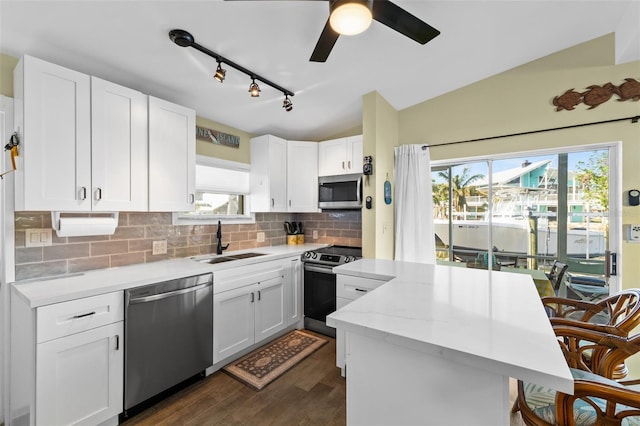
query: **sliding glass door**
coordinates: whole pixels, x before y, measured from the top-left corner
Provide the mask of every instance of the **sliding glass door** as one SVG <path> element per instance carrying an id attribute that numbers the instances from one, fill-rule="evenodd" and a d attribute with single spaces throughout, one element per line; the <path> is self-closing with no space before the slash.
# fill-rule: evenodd
<path id="1" fill-rule="evenodd" d="M 616 145 L 579 150 L 546 152 L 532 152 L 479 160 L 452 162 L 446 165 L 435 162 L 432 171 L 435 234 L 438 257 L 443 262 L 462 262 L 469 266 L 487 268 L 498 265 L 548 271 L 555 260 L 569 264 L 568 289 L 564 287 L 561 292 L 575 298 L 599 297 L 617 285 L 611 278 L 611 267 L 607 268 L 614 258 L 618 241 L 614 240 L 618 232 L 610 230 L 612 225 L 618 226 L 609 216 L 610 206 L 616 196 L 612 182 L 616 177 L 612 172 L 616 157 Z"/>

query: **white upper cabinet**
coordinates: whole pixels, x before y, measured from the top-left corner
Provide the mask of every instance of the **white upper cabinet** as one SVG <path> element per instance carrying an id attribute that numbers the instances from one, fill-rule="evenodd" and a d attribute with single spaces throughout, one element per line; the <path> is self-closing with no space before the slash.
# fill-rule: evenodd
<path id="1" fill-rule="evenodd" d="M 287 193 L 288 203 L 287 207 L 289 212 L 317 212 L 318 210 L 318 144 L 317 142 L 295 141 L 287 141 Z"/>
<path id="2" fill-rule="evenodd" d="M 287 141 L 272 135 L 265 135 L 251 139 L 250 155 L 251 161 L 250 186 L 251 200 L 251 211 L 256 212 L 287 212 Z"/>
<path id="3" fill-rule="evenodd" d="M 318 147 L 316 142 L 298 141 L 289 141 L 270 135 L 265 135 L 251 139 L 251 211 L 256 212 L 318 212 L 317 191 L 317 163 Z"/>
<path id="4" fill-rule="evenodd" d="M 350 137 L 341 138 L 320 142 L 318 150 L 318 176 L 324 176 L 358 173 L 362 172 L 363 140 L 362 134 Z"/>
<path id="5" fill-rule="evenodd" d="M 142 93 L 92 76 L 91 80 L 92 130 L 92 158 L 91 162 L 92 178 L 92 202 L 94 211 L 147 211 L 148 195 L 148 155 L 147 132 L 147 97 Z"/>
<path id="6" fill-rule="evenodd" d="M 195 209 L 195 111 L 191 109 L 149 96 L 148 110 L 149 130 L 149 211 L 191 211 Z"/>
<path id="7" fill-rule="evenodd" d="M 147 209 L 147 167 L 146 96 L 139 92 L 25 55 L 14 69 L 15 117 L 16 128 L 22 136 L 18 170 L 16 174 L 16 210 L 97 211 L 114 211 L 118 210 L 143 211 Z"/>

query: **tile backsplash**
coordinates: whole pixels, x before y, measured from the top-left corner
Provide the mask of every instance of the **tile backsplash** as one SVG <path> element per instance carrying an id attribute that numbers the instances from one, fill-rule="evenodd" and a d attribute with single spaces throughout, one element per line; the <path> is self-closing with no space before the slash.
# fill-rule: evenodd
<path id="1" fill-rule="evenodd" d="M 120 212 L 119 223 L 114 234 L 109 236 L 76 237 L 57 237 L 54 230 L 52 237 L 52 245 L 44 247 L 25 247 L 26 229 L 51 228 L 51 212 L 15 212 L 15 246 L 16 280 L 53 276 L 167 259 L 214 253 L 216 249 L 216 225 L 172 225 L 172 213 L 154 213 Z M 223 244 L 229 243 L 229 251 L 286 244 L 286 235 L 283 225 L 284 221 L 302 222 L 305 229 L 305 242 L 361 246 L 361 211 L 355 210 L 314 213 L 256 213 L 256 221 L 252 224 L 222 224 Z M 153 241 L 167 240 L 167 253 L 162 255 L 152 255 Z M 257 242 L 257 232 L 265 232 L 265 242 Z M 314 231 L 317 231 L 317 239 L 313 239 Z"/>

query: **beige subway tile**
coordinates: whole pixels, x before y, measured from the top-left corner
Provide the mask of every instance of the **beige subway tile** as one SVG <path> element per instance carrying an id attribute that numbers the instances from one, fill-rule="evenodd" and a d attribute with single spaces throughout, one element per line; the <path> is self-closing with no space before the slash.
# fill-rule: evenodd
<path id="1" fill-rule="evenodd" d="M 151 251 L 153 246 L 153 239 L 137 239 L 133 240 L 128 240 L 128 248 L 129 252 L 147 251 Z"/>
<path id="2" fill-rule="evenodd" d="M 145 251 L 145 263 L 149 263 L 157 261 L 166 260 L 174 258 L 174 250 L 167 250 L 169 251 L 165 254 L 159 255 L 154 255 L 153 256 L 152 251 Z"/>
<path id="3" fill-rule="evenodd" d="M 175 257 L 177 258 L 181 258 L 200 255 L 200 251 L 199 247 L 183 247 L 179 248 L 175 248 Z"/>
<path id="4" fill-rule="evenodd" d="M 20 230 L 38 228 L 42 228 L 43 226 L 42 222 L 43 214 L 36 212 L 15 212 L 15 229 Z"/>
<path id="5" fill-rule="evenodd" d="M 60 244 L 71 243 L 79 243 L 86 242 L 109 241 L 109 235 L 82 236 L 76 237 L 72 237 L 60 238 L 56 237 L 55 230 L 54 232 L 54 239 L 58 238 Z M 54 241 L 54 245 L 56 242 Z"/>
<path id="6" fill-rule="evenodd" d="M 128 215 L 129 226 L 140 225 L 172 225 L 172 214 L 168 212 L 142 212 L 138 213 L 134 212 L 130 212 Z"/>
<path id="7" fill-rule="evenodd" d="M 254 241 L 242 241 L 238 243 L 240 251 L 241 250 L 255 248 L 256 248 L 256 242 Z"/>
<path id="8" fill-rule="evenodd" d="M 186 236 L 171 236 L 167 238 L 166 237 L 168 247 L 175 248 L 183 248 L 188 246 L 188 237 Z"/>
<path id="9" fill-rule="evenodd" d="M 115 240 L 117 241 L 94 242 L 90 244 L 90 248 L 91 256 L 97 256 L 115 254 L 128 252 L 128 240 Z"/>
<path id="10" fill-rule="evenodd" d="M 166 238 L 172 235 L 174 235 L 174 231 L 173 226 L 163 225 L 154 225 L 150 226 L 145 226 L 145 238 L 154 238 L 156 239 L 161 238 Z"/>
<path id="11" fill-rule="evenodd" d="M 18 230 L 16 229 L 14 234 L 15 238 L 15 247 L 25 247 L 26 233 L 24 230 Z"/>
<path id="12" fill-rule="evenodd" d="M 15 252 L 15 263 L 18 264 L 38 262 L 43 262 L 43 247 L 16 247 Z"/>
<path id="13" fill-rule="evenodd" d="M 15 271 L 16 280 L 22 280 L 34 278 L 40 278 L 56 276 L 67 274 L 67 261 L 65 260 L 30 264 L 16 265 L 16 273 Z"/>
<path id="14" fill-rule="evenodd" d="M 199 250 L 201 255 L 207 254 L 211 254 L 216 252 L 216 245 L 211 244 L 209 245 L 203 245 L 199 246 Z"/>
<path id="15" fill-rule="evenodd" d="M 197 234 L 188 237 L 188 245 L 191 246 L 209 245 L 212 243 L 212 239 L 210 234 Z"/>
<path id="16" fill-rule="evenodd" d="M 110 260 L 109 256 L 99 256 L 97 257 L 91 257 L 75 259 L 71 259 L 68 261 L 69 265 L 69 273 L 83 272 L 92 270 L 110 268 Z"/>
<path id="17" fill-rule="evenodd" d="M 43 257 L 44 261 L 63 259 L 90 257 L 90 243 L 80 243 L 78 244 L 72 244 L 54 245 L 46 247 L 43 247 Z"/>
<path id="18" fill-rule="evenodd" d="M 114 233 L 111 237 L 110 240 L 125 239 L 139 239 L 144 238 L 145 234 L 145 230 L 143 226 L 127 226 L 125 227 L 117 227 Z"/>
<path id="19" fill-rule="evenodd" d="M 123 266 L 128 265 L 136 264 L 145 263 L 145 252 L 141 251 L 142 252 L 136 252 L 124 254 L 111 255 L 110 258 L 111 267 Z"/>
<path id="20" fill-rule="evenodd" d="M 225 237 L 223 233 L 223 242 L 228 241 L 226 240 L 233 241 L 239 241 L 237 242 L 248 240 L 249 238 L 249 233 L 245 231 L 246 232 L 234 232 L 230 233 L 230 235 L 225 238 Z"/>

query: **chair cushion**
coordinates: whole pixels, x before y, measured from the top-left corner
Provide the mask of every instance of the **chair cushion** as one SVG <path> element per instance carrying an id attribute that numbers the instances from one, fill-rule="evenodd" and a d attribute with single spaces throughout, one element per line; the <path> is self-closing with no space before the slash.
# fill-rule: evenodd
<path id="1" fill-rule="evenodd" d="M 555 413 L 555 401 L 556 391 L 545 387 L 525 382 L 523 387 L 526 405 L 539 417 L 550 424 L 556 424 Z M 577 400 L 574 405 L 574 416 L 576 425 L 585 426 L 595 425 L 596 420 L 595 413 L 590 405 L 582 400 Z M 574 379 L 587 380 L 619 387 L 623 387 L 619 383 L 601 376 L 585 371 L 571 368 L 570 370 Z M 622 423 L 623 426 L 640 426 L 640 416 L 626 417 Z M 598 398 L 594 398 L 591 400 L 602 409 L 605 409 L 606 401 Z M 629 407 L 620 405 L 616 410 L 621 411 Z"/>

